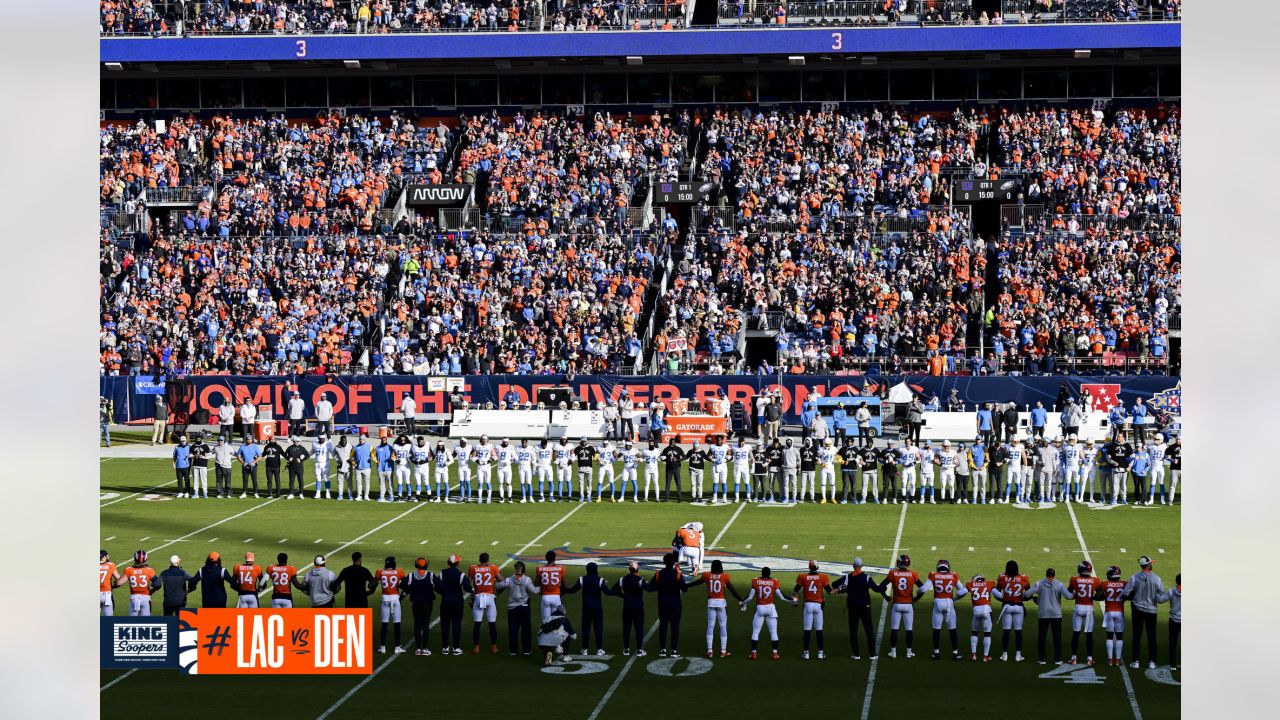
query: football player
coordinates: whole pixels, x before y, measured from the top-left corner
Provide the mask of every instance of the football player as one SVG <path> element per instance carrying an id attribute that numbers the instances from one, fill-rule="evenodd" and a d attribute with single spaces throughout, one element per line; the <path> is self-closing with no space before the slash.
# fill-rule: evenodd
<path id="1" fill-rule="evenodd" d="M 798 604 L 796 597 L 781 595 L 779 581 L 771 577 L 771 569 L 765 566 L 761 571 L 761 576 L 752 580 L 751 589 L 747 597 L 740 602 L 740 609 L 744 611 L 752 599 L 756 599 L 756 609 L 752 625 L 752 649 L 748 659 L 756 660 L 758 656 L 758 640 L 762 626 L 768 626 L 772 648 L 771 658 L 776 661 L 780 659 L 778 646 L 776 598 L 781 597 L 789 601 L 794 606 Z"/>
<path id="2" fill-rule="evenodd" d="M 1077 444 L 1077 438 L 1074 434 L 1067 439 L 1066 444 L 1060 447 L 1059 454 L 1062 478 L 1062 488 L 1058 499 L 1071 504 L 1082 490 L 1081 473 L 1082 448 Z"/>
<path id="3" fill-rule="evenodd" d="M 466 439 L 462 438 L 452 452 L 457 462 L 457 476 L 459 480 L 459 502 L 469 502 L 472 496 L 472 467 L 471 463 L 473 459 L 478 459 L 477 447 L 467 443 Z M 446 494 L 445 501 L 449 500 Z M 487 438 L 482 437 L 482 442 Z"/>
<path id="4" fill-rule="evenodd" d="M 943 501 L 949 500 L 954 503 L 956 494 L 955 485 L 956 466 L 958 461 L 957 452 L 953 449 L 949 440 L 944 439 L 941 450 L 935 455 L 935 462 L 938 468 L 939 482 Z"/>
<path id="5" fill-rule="evenodd" d="M 411 485 L 412 470 L 411 470 L 413 446 L 407 435 L 402 434 L 397 439 L 393 447 L 395 466 L 394 474 L 396 483 L 394 499 L 408 499 Z"/>
<path id="6" fill-rule="evenodd" d="M 425 436 L 418 435 L 416 444 L 411 450 L 410 458 L 412 466 L 412 474 L 414 485 L 413 501 L 418 502 L 423 495 L 430 496 L 432 490 L 431 485 L 430 468 L 431 450 L 427 445 Z"/>
<path id="7" fill-rule="evenodd" d="M 1025 601 L 1025 593 L 1031 584 L 1028 576 L 1020 573 L 1018 563 L 1010 559 L 1006 564 L 1005 571 L 997 579 L 993 595 L 1002 602 L 1002 611 L 1000 617 L 1002 628 L 1002 651 L 1000 659 L 1003 663 L 1008 661 L 1010 630 L 1015 633 L 1015 662 L 1021 662 L 1025 659 L 1021 652 L 1023 637 L 1022 630 L 1026 614 Z"/>
<path id="8" fill-rule="evenodd" d="M 331 460 L 334 456 L 334 445 L 322 430 L 313 444 L 312 455 L 316 480 L 316 486 L 314 499 L 319 499 L 321 495 L 322 485 L 325 499 L 331 499 L 331 481 L 330 474 Z"/>
<path id="9" fill-rule="evenodd" d="M 1146 502 L 1148 506 L 1153 505 L 1156 494 L 1156 485 L 1159 484 L 1159 493 L 1163 504 L 1168 504 L 1168 495 L 1165 483 L 1167 446 L 1159 433 L 1155 433 L 1147 448 L 1151 462 L 1148 497 Z"/>
<path id="10" fill-rule="evenodd" d="M 868 488 L 870 488 L 874 504 L 880 504 L 880 491 L 878 482 L 878 468 L 879 452 L 875 450 L 873 446 L 868 445 L 861 448 L 859 452 L 861 483 L 861 495 L 859 503 L 864 505 L 867 501 Z"/>
<path id="11" fill-rule="evenodd" d="M 936 468 L 938 451 L 931 446 L 928 440 L 925 440 L 919 450 L 919 465 L 920 479 L 918 503 L 924 503 L 927 497 L 929 503 L 936 504 L 934 497 L 934 489 L 936 477 Z"/>
<path id="12" fill-rule="evenodd" d="M 821 504 L 827 503 L 827 492 L 829 486 L 831 493 L 831 499 L 834 503 L 836 497 L 835 472 L 834 465 L 837 453 L 830 440 L 824 440 L 822 445 L 817 449 L 817 462 L 820 467 L 820 476 L 819 483 L 821 487 Z"/>
<path id="13" fill-rule="evenodd" d="M 707 658 L 713 657 L 715 629 L 718 623 L 720 639 L 720 658 L 726 658 L 732 655 L 727 648 L 728 634 L 725 591 L 731 593 L 738 602 L 742 603 L 743 599 L 732 584 L 730 575 L 724 572 L 722 560 L 712 560 L 710 572 L 704 572 L 696 579 L 686 584 L 690 588 L 703 583 L 707 586 L 707 625 L 706 630 Z"/>
<path id="14" fill-rule="evenodd" d="M 673 543 L 673 550 L 681 562 L 687 562 L 687 567 L 691 575 L 700 575 L 702 571 L 702 564 L 705 540 L 702 522 L 694 521 L 681 526 L 677 531 Z"/>
<path id="15" fill-rule="evenodd" d="M 263 575 L 263 568 L 255 564 L 255 556 L 253 552 L 246 552 L 243 563 L 234 565 L 232 570 L 233 584 L 238 594 L 237 608 L 258 608 L 258 593 L 267 586 L 267 580 Z"/>
<path id="16" fill-rule="evenodd" d="M 384 568 L 379 570 L 375 576 L 376 583 L 381 589 L 381 621 L 379 653 L 385 655 L 388 623 L 394 624 L 394 655 L 406 652 L 401 645 L 401 615 L 400 586 L 406 577 L 404 571 L 397 568 L 395 556 L 387 556 L 384 562 Z"/>
<path id="17" fill-rule="evenodd" d="M 304 592 L 308 588 L 297 579 L 297 569 L 288 563 L 287 553 L 278 553 L 277 564 L 266 567 L 266 575 L 272 587 L 271 608 L 293 608 L 292 589 L 296 587 Z"/>
<path id="18" fill-rule="evenodd" d="M 557 554 L 553 551 L 548 551 L 545 555 L 545 564 L 537 567 L 533 579 L 534 586 L 540 589 L 541 601 L 541 621 L 543 625 L 551 620 L 554 611 L 558 608 L 563 609 L 561 591 L 564 586 L 566 577 L 566 567 L 556 563 Z"/>
<path id="19" fill-rule="evenodd" d="M 803 630 L 804 646 L 802 659 L 808 660 L 810 656 L 810 631 L 816 631 L 818 659 L 825 659 L 823 628 L 823 612 L 825 604 L 825 595 L 832 592 L 829 576 L 825 573 L 819 572 L 819 566 L 816 560 L 808 561 L 808 572 L 797 577 L 792 593 L 802 593 L 804 601 L 803 618 Z"/>
<path id="20" fill-rule="evenodd" d="M 1078 664 L 1078 649 L 1080 634 L 1084 633 L 1086 637 L 1086 664 L 1091 666 L 1095 663 L 1092 656 L 1093 648 L 1094 600 L 1100 590 L 1099 578 L 1092 575 L 1092 564 L 1086 560 L 1079 563 L 1077 575 L 1070 578 L 1067 587 L 1068 591 L 1074 600 L 1074 607 L 1072 619 L 1072 632 L 1070 665 Z"/>
<path id="21" fill-rule="evenodd" d="M 752 499 L 751 476 L 751 470 L 754 458 L 753 448 L 747 445 L 745 439 L 739 438 L 739 444 L 731 449 L 734 469 L 735 502 L 740 502 L 742 489 L 745 484 L 749 503 Z"/>
<path id="22" fill-rule="evenodd" d="M 728 468 L 727 464 L 729 451 L 722 436 L 717 436 L 715 442 L 708 448 L 708 454 L 712 464 L 711 503 L 727 502 L 727 482 Z"/>
<path id="23" fill-rule="evenodd" d="M 1026 501 L 1024 493 L 1023 463 L 1025 450 L 1020 439 L 1016 435 L 1006 448 L 1006 453 L 1008 457 L 1006 469 L 1006 483 L 1003 504 L 1008 504 L 1012 495 L 1014 503 L 1022 503 Z"/>
<path id="24" fill-rule="evenodd" d="M 493 465 L 496 455 L 495 448 L 488 441 L 487 435 L 482 435 L 479 444 L 475 447 L 474 454 L 477 465 L 477 484 L 475 496 L 477 503 L 485 502 L 485 494 L 487 489 L 488 498 L 491 503 L 492 491 L 492 481 Z M 470 500 L 471 490 L 469 483 L 464 486 L 466 490 L 466 500 Z"/>
<path id="25" fill-rule="evenodd" d="M 1116 565 L 1111 565 L 1106 572 L 1106 580 L 1101 584 L 1100 592 L 1104 605 L 1103 625 L 1106 636 L 1107 666 L 1118 666 L 1122 664 L 1123 639 L 1125 626 L 1124 603 L 1124 591 L 1127 584 L 1122 576 L 1122 569 Z"/>
<path id="26" fill-rule="evenodd" d="M 522 495 L 521 504 L 533 501 L 533 475 L 534 453 L 533 449 L 529 447 L 527 438 L 520 440 L 520 446 L 514 450 L 518 476 L 518 480 Z M 510 502 L 502 497 L 503 490 L 500 485 L 500 502 Z M 506 491 L 508 498 L 511 493 L 509 487 Z"/>
<path id="27" fill-rule="evenodd" d="M 471 595 L 471 602 L 473 609 L 473 654 L 480 654 L 480 634 L 482 621 L 487 622 L 491 644 L 491 652 L 496 655 L 498 651 L 496 621 L 496 601 L 495 586 L 502 578 L 498 566 L 490 562 L 489 553 L 481 553 L 477 564 L 470 565 L 463 579 L 463 589 Z"/>
<path id="28" fill-rule="evenodd" d="M 561 496 L 566 501 L 570 501 L 572 496 L 573 478 L 572 467 L 574 456 L 574 448 L 568 444 L 567 438 L 561 437 L 558 444 L 554 447 L 552 453 L 554 457 L 556 476 L 556 480 L 552 480 L 552 502 L 556 502 Z"/>
<path id="29" fill-rule="evenodd" d="M 605 485 L 607 481 L 612 502 L 617 502 L 616 492 L 614 463 L 615 459 L 615 449 L 611 442 L 606 439 L 598 452 L 599 460 L 599 472 L 597 484 L 597 493 L 596 502 L 600 502 L 605 490 Z"/>
<path id="30" fill-rule="evenodd" d="M 510 445 L 509 439 L 504 438 L 496 451 L 496 458 L 497 476 L 500 503 L 509 502 L 512 497 L 512 464 L 516 459 L 515 448 Z M 487 490 L 484 502 L 488 504 L 492 504 L 492 486 L 490 485 Z"/>
<path id="31" fill-rule="evenodd" d="M 640 454 L 630 440 L 626 440 L 620 454 L 623 465 L 621 483 L 621 500 L 625 503 L 625 496 L 628 480 L 630 481 L 633 491 L 633 502 L 639 502 L 638 467 Z"/>
<path id="32" fill-rule="evenodd" d="M 659 488 L 658 471 L 661 452 L 656 442 L 651 439 L 648 444 L 641 452 L 642 459 L 644 463 L 644 501 L 649 501 L 650 487 L 652 483 L 655 500 L 659 498 Z"/>
<path id="33" fill-rule="evenodd" d="M 133 564 L 123 571 L 123 581 L 119 584 L 128 584 L 130 594 L 128 616 L 151 616 L 151 594 L 160 589 L 160 580 L 153 569 L 148 564 L 148 553 L 140 549 L 134 553 Z"/>
<path id="34" fill-rule="evenodd" d="M 965 586 L 972 603 L 971 636 L 970 640 L 971 652 L 971 660 L 976 661 L 978 657 L 977 653 L 979 636 L 982 640 L 982 662 L 990 662 L 991 631 L 993 626 L 991 614 L 991 595 L 997 583 L 985 579 L 983 575 L 978 574 Z"/>
<path id="35" fill-rule="evenodd" d="M 432 456 L 435 467 L 434 473 L 435 491 L 435 496 L 431 501 L 437 503 L 449 503 L 450 484 L 449 477 L 449 466 L 455 461 L 455 454 L 448 449 L 443 441 L 438 441 Z M 461 474 L 461 464 L 458 472 Z"/>
<path id="36" fill-rule="evenodd" d="M 913 632 L 914 604 L 925 594 L 921 589 L 924 583 L 915 571 L 910 569 L 910 556 L 904 553 L 898 556 L 894 569 L 889 572 L 886 578 L 893 592 L 890 616 L 890 645 L 889 658 L 896 658 L 898 631 L 901 625 L 905 631 L 906 641 L 906 658 L 913 658 Z"/>
<path id="37" fill-rule="evenodd" d="M 953 652 L 953 661 L 962 659 L 959 646 L 954 600 L 967 594 L 966 588 L 960 584 L 958 574 L 951 571 L 949 561 L 941 558 L 937 563 L 935 571 L 930 572 L 927 577 L 928 581 L 922 592 L 932 590 L 934 597 L 932 613 L 932 637 L 933 647 L 932 660 L 940 660 L 941 631 L 944 627 L 949 631 Z"/>
<path id="38" fill-rule="evenodd" d="M 100 550 L 100 615 L 109 616 L 114 614 L 113 589 L 119 586 L 122 576 L 118 571 L 116 564 L 110 561 L 109 553 L 105 550 Z"/>
<path id="39" fill-rule="evenodd" d="M 1088 485 L 1088 502 L 1097 502 L 1096 495 L 1096 475 L 1095 471 L 1099 448 L 1094 443 L 1093 439 L 1087 439 L 1081 452 L 1080 491 L 1077 502 L 1085 502 L 1085 486 Z"/>
<path id="40" fill-rule="evenodd" d="M 545 502 L 544 483 L 549 484 L 551 491 L 551 498 L 553 502 L 558 498 L 556 478 L 553 469 L 553 450 L 549 445 L 546 438 L 540 440 L 538 447 L 534 449 L 535 471 L 537 484 L 539 489 L 539 502 Z M 529 492 L 529 498 L 532 502 L 532 485 Z M 561 438 L 561 445 L 565 440 Z"/>

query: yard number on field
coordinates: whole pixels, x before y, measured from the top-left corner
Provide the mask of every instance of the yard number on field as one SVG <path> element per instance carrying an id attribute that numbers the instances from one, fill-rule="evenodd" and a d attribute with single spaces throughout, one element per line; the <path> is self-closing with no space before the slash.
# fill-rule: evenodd
<path id="1" fill-rule="evenodd" d="M 1038 676 L 1042 679 L 1064 680 L 1066 684 L 1103 684 L 1105 679 L 1097 674 L 1092 667 L 1083 667 L 1076 665 L 1064 664 Z"/>

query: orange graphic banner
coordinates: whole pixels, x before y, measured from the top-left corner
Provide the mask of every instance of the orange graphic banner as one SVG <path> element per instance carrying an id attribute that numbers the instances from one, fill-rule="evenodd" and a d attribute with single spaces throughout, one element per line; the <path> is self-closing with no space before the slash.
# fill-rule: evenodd
<path id="1" fill-rule="evenodd" d="M 194 674 L 370 674 L 372 669 L 372 609 L 302 608 L 254 609 L 202 608 L 195 611 L 182 611 L 180 615 L 181 665 L 186 672 Z"/>

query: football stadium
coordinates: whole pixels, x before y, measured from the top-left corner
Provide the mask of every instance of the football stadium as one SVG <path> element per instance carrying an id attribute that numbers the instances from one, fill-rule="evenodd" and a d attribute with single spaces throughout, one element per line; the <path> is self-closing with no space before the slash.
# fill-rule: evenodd
<path id="1" fill-rule="evenodd" d="M 100 580 L 102 717 L 136 715 L 139 697 L 182 697 L 184 718 L 272 710 L 292 719 L 370 716 L 635 718 L 706 703 L 714 717 L 809 708 L 856 718 L 887 718 L 942 699 L 942 713 L 982 713 L 999 704 L 1049 717 L 1176 718 L 1181 710 L 1181 3 L 1177 0 L 862 0 L 806 2 L 603 0 L 100 0 L 99 255 Z"/>

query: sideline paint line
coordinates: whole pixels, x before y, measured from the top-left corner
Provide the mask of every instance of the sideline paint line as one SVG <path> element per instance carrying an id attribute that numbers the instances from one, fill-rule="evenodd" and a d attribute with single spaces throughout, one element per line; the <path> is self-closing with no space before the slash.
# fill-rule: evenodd
<path id="1" fill-rule="evenodd" d="M 1143 718 L 1129 674 L 1127 665 L 1122 660 L 1119 666 L 1127 695 L 1135 720 L 1143 720 Z M 1068 503 L 1067 508 L 1076 534 L 1086 561 L 1092 563 L 1080 526 L 1070 503 Z"/>
<path id="2" fill-rule="evenodd" d="M 325 720 L 346 702 L 384 670 L 401 655 L 392 654 L 369 675 L 364 678 L 316 718 L 318 720 Z M 580 503 L 571 508 L 567 513 L 510 557 L 498 567 L 502 570 L 530 547 L 541 541 L 545 536 L 558 527 L 585 505 Z M 434 628 L 439 622 L 438 616 L 430 625 L 429 630 Z M 405 647 L 406 651 L 413 645 L 415 641 L 411 640 Z"/>
<path id="3" fill-rule="evenodd" d="M 882 610 L 879 620 L 876 642 L 876 658 L 871 660 L 866 691 L 861 716 L 862 720 L 869 719 L 874 687 L 879 659 L 879 644 L 884 640 L 884 626 L 886 621 L 889 603 L 882 603 Z M 907 505 L 903 503 L 895 539 L 893 551 L 889 563 L 890 568 L 894 565 L 902 536 L 907 509 Z"/>
<path id="4" fill-rule="evenodd" d="M 142 495 L 154 490 L 175 484 L 177 481 L 176 479 L 171 481 L 145 489 L 145 490 L 108 501 L 99 505 L 100 508 L 106 507 L 125 500 Z M 124 678 L 123 674 L 120 678 Z"/>
<path id="5" fill-rule="evenodd" d="M 618 676 L 613 682 L 588 718 L 588 720 L 596 720 L 634 664 L 639 657 L 633 654 L 627 661 Z M 736 520 L 747 504 L 741 504 L 712 542 L 710 546 L 717 546 L 729 528 Z M 656 620 L 649 629 L 637 649 L 643 648 L 657 631 L 659 625 Z"/>

